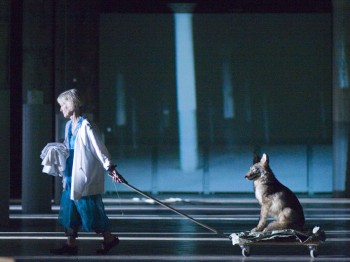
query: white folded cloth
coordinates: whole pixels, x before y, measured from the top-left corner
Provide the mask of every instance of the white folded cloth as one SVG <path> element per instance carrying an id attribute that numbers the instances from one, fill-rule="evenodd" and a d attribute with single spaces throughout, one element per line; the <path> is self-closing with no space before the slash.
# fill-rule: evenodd
<path id="1" fill-rule="evenodd" d="M 57 176 L 62 176 L 66 166 L 66 161 L 69 156 L 69 151 L 65 145 L 66 144 L 60 143 L 48 143 L 44 148 L 41 153 L 40 157 L 42 160 L 43 169 L 42 172 L 50 175 Z"/>

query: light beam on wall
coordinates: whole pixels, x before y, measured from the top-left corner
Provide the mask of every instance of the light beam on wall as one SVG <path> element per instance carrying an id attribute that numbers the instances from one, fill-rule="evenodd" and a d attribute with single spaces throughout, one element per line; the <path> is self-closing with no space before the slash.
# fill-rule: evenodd
<path id="1" fill-rule="evenodd" d="M 197 131 L 196 106 L 195 72 L 194 61 L 192 26 L 192 13 L 175 13 L 175 40 L 176 62 L 177 99 L 177 103 L 179 122 L 180 163 L 181 169 L 185 171 L 192 171 L 196 169 L 198 164 Z"/>

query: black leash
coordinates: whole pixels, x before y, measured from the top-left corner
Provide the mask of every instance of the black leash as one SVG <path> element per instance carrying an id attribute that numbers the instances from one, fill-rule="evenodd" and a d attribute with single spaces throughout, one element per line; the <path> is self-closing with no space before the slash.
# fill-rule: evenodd
<path id="1" fill-rule="evenodd" d="M 228 238 L 230 237 L 224 234 L 224 233 L 205 224 L 200 222 L 188 215 L 183 213 L 182 212 L 178 210 L 159 200 L 151 195 L 148 194 L 142 191 L 131 185 L 115 170 L 117 173 L 119 177 L 119 183 L 120 183 L 126 186 L 136 192 L 144 196 L 145 197 L 153 200 L 162 206 L 167 208 L 180 215 L 203 227 L 223 237 Z"/>

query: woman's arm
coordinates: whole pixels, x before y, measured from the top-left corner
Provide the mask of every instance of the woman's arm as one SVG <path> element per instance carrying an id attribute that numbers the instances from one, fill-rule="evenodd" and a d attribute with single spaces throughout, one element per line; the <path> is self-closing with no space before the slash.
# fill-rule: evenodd
<path id="1" fill-rule="evenodd" d="M 111 159 L 111 156 L 102 140 L 100 135 L 96 126 L 93 126 L 89 123 L 87 123 L 85 128 L 86 134 L 87 137 L 90 143 L 89 143 L 92 148 L 91 148 L 95 155 L 100 161 L 106 171 L 110 166 L 114 165 Z"/>

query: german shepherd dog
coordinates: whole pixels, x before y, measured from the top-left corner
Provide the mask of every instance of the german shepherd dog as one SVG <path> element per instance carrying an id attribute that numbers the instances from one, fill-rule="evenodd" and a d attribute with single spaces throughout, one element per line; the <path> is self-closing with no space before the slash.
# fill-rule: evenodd
<path id="1" fill-rule="evenodd" d="M 251 230 L 254 232 L 262 232 L 277 230 L 289 229 L 302 230 L 304 226 L 305 221 L 303 209 L 298 199 L 292 191 L 278 181 L 269 166 L 269 158 L 267 154 L 263 154 L 261 158 L 255 153 L 253 163 L 245 177 L 245 178 L 254 182 L 254 187 L 255 195 L 261 207 L 260 219 L 257 226 Z M 266 225 L 266 221 L 269 215 L 275 218 L 276 220 Z"/>

